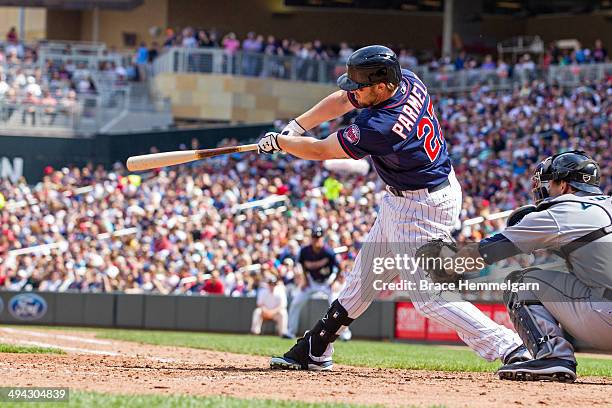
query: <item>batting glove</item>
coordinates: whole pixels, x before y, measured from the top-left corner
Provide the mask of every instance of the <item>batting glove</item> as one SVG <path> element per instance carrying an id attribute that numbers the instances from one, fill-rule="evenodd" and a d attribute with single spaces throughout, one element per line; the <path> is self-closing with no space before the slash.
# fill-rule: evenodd
<path id="1" fill-rule="evenodd" d="M 293 119 L 285 126 L 281 132 L 282 135 L 295 136 L 301 136 L 307 131 L 296 121 L 298 120 Z"/>
<path id="2" fill-rule="evenodd" d="M 258 153 L 272 154 L 276 152 L 283 151 L 279 146 L 277 139 L 280 133 L 272 132 L 268 132 L 262 137 L 258 143 Z"/>

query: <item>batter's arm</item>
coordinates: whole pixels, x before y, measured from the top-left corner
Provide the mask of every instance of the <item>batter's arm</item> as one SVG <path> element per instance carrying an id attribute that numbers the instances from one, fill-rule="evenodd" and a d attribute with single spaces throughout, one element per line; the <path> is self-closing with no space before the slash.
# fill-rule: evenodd
<path id="1" fill-rule="evenodd" d="M 323 99 L 313 107 L 303 114 L 297 117 L 296 120 L 305 130 L 309 130 L 319 125 L 324 122 L 337 118 L 351 111 L 355 108 L 349 99 L 346 91 L 339 90 L 331 94 Z"/>
<path id="2" fill-rule="evenodd" d="M 333 133 L 326 138 L 321 140 L 311 137 L 296 137 L 288 135 L 278 135 L 277 140 L 280 149 L 297 157 L 302 159 L 319 161 L 331 159 L 345 159 L 349 157 L 343 149 L 337 137 L 337 133 Z"/>

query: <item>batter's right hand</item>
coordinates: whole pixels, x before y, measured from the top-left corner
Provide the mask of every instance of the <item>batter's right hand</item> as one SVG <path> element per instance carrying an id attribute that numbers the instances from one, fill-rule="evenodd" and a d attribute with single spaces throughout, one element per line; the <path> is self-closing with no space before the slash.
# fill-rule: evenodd
<path id="1" fill-rule="evenodd" d="M 258 143 L 258 153 L 262 153 L 271 154 L 278 152 L 282 150 L 279 146 L 277 139 L 280 133 L 272 132 L 268 132 L 262 137 Z"/>

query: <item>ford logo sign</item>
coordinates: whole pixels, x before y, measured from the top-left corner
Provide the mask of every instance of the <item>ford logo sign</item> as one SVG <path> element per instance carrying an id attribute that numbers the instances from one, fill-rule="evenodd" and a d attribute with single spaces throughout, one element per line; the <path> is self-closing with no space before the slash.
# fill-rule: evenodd
<path id="1" fill-rule="evenodd" d="M 13 297 L 9 303 L 9 312 L 15 319 L 30 321 L 41 319 L 46 313 L 47 309 L 47 303 L 41 296 L 34 294 L 21 294 Z"/>

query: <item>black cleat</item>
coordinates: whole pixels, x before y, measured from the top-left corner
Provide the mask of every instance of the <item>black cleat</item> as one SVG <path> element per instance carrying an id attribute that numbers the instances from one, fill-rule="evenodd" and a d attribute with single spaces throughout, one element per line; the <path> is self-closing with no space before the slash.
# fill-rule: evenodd
<path id="1" fill-rule="evenodd" d="M 281 357 L 272 357 L 270 361 L 270 368 L 275 369 L 302 370 L 324 371 L 331 370 L 333 366 L 333 362 L 330 360 L 323 362 L 317 362 L 310 358 L 310 350 L 309 339 L 310 335 L 307 331 L 303 337 L 298 339 L 295 345 Z"/>
<path id="2" fill-rule="evenodd" d="M 572 383 L 576 380 L 576 363 L 569 360 L 558 358 L 551 358 L 547 359 L 542 359 L 532 360 L 505 365 L 498 369 L 497 373 L 502 380 L 522 381 L 552 381 Z"/>
<path id="3" fill-rule="evenodd" d="M 524 345 L 520 345 L 511 352 L 507 354 L 503 360 L 503 364 L 505 365 L 528 361 L 532 359 L 530 353 Z"/>
<path id="4" fill-rule="evenodd" d="M 286 357 L 272 357 L 270 361 L 270 367 L 273 369 L 298 370 L 324 371 L 328 371 L 332 369 L 333 363 L 331 360 L 323 362 L 316 362 L 310 358 L 306 365 L 306 368 L 300 363 Z"/>

